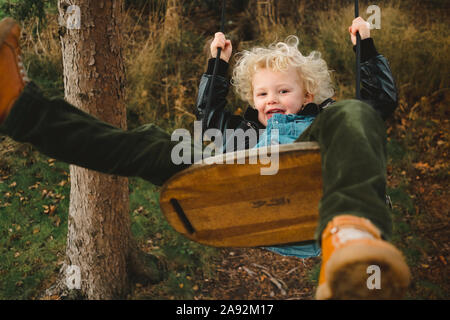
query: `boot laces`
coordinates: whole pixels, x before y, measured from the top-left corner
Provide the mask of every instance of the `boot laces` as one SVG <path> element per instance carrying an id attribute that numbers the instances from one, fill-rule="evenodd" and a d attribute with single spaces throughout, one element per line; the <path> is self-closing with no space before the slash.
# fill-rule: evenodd
<path id="1" fill-rule="evenodd" d="M 23 81 L 26 83 L 30 82 L 30 79 L 29 79 L 26 71 L 24 67 L 23 60 L 20 54 L 18 56 L 18 65 L 21 76 Z"/>
<path id="2" fill-rule="evenodd" d="M 337 234 L 341 243 L 344 243 L 350 240 L 361 239 L 366 238 L 371 239 L 375 239 L 375 237 L 370 233 L 366 231 L 354 228 L 348 227 L 344 227 L 346 228 L 333 228 L 331 231 L 332 234 Z"/>

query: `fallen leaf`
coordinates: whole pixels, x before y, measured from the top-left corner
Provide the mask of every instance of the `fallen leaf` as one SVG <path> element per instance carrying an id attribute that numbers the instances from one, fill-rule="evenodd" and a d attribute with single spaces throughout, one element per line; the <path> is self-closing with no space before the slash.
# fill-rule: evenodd
<path id="1" fill-rule="evenodd" d="M 67 180 L 63 180 L 59 183 L 58 184 L 59 186 L 63 186 L 67 184 L 68 181 Z"/>
<path id="2" fill-rule="evenodd" d="M 54 205 L 50 205 L 49 210 L 49 215 L 53 215 L 56 210 L 56 206 Z"/>
<path id="3" fill-rule="evenodd" d="M 430 167 L 431 166 L 427 163 L 418 162 L 418 163 L 413 164 L 414 167 L 419 170 L 428 170 Z"/>
<path id="4" fill-rule="evenodd" d="M 28 187 L 29 190 L 36 189 L 38 188 L 39 182 L 33 185 Z"/>

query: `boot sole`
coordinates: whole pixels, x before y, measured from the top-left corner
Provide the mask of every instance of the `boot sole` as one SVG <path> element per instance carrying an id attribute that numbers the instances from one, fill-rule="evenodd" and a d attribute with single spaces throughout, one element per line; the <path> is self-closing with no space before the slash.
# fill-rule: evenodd
<path id="1" fill-rule="evenodd" d="M 0 22 L 0 46 L 2 46 L 6 38 L 9 34 L 14 26 L 18 24 L 17 23 L 14 19 L 10 18 L 5 18 L 1 21 Z"/>
<path id="2" fill-rule="evenodd" d="M 410 281 L 410 272 L 400 251 L 388 243 L 384 243 L 366 244 L 368 243 L 350 245 L 337 250 L 328 261 L 325 272 L 327 282 L 319 286 L 315 297 L 320 300 L 327 299 L 346 299 L 351 300 L 360 299 L 364 300 L 369 299 L 387 299 L 391 300 L 403 298 Z M 377 271 L 370 270 L 368 266 L 375 266 L 379 267 L 379 287 L 373 287 L 377 284 L 375 278 Z"/>

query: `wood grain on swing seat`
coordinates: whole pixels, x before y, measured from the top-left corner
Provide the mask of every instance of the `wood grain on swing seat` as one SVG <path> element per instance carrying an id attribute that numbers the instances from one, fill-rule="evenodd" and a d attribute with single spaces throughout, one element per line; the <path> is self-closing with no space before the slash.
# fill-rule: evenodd
<path id="1" fill-rule="evenodd" d="M 207 245 L 219 247 L 250 247 L 285 244 L 313 240 L 318 220 L 318 206 L 322 193 L 321 158 L 318 144 L 313 141 L 279 145 L 278 173 L 271 175 L 261 175 L 261 169 L 277 166 L 272 157 L 272 164 L 262 163 L 258 157 L 253 157 L 254 164 L 250 164 L 252 153 L 259 148 L 228 153 L 209 158 L 211 164 L 196 163 L 187 169 L 175 175 L 165 183 L 160 192 L 160 206 L 167 220 L 174 229 L 194 241 Z M 223 165 L 216 163 L 222 158 Z"/>

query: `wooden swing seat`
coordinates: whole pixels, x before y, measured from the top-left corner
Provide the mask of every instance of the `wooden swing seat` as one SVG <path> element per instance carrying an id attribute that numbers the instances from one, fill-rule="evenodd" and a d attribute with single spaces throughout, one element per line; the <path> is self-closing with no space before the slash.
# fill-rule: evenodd
<path id="1" fill-rule="evenodd" d="M 316 142 L 300 142 L 291 144 L 279 145 L 278 172 L 272 175 L 262 175 L 260 170 L 271 166 L 260 161 L 251 165 L 252 150 L 258 149 L 245 150 L 222 154 L 209 159 L 211 164 L 197 163 L 170 178 L 163 186 L 160 193 L 160 206 L 167 220 L 174 229 L 194 241 L 207 245 L 218 247 L 251 247 L 286 244 L 313 240 L 318 221 L 318 205 L 322 195 L 322 180 L 320 150 Z M 223 165 L 218 163 L 221 158 Z"/>

